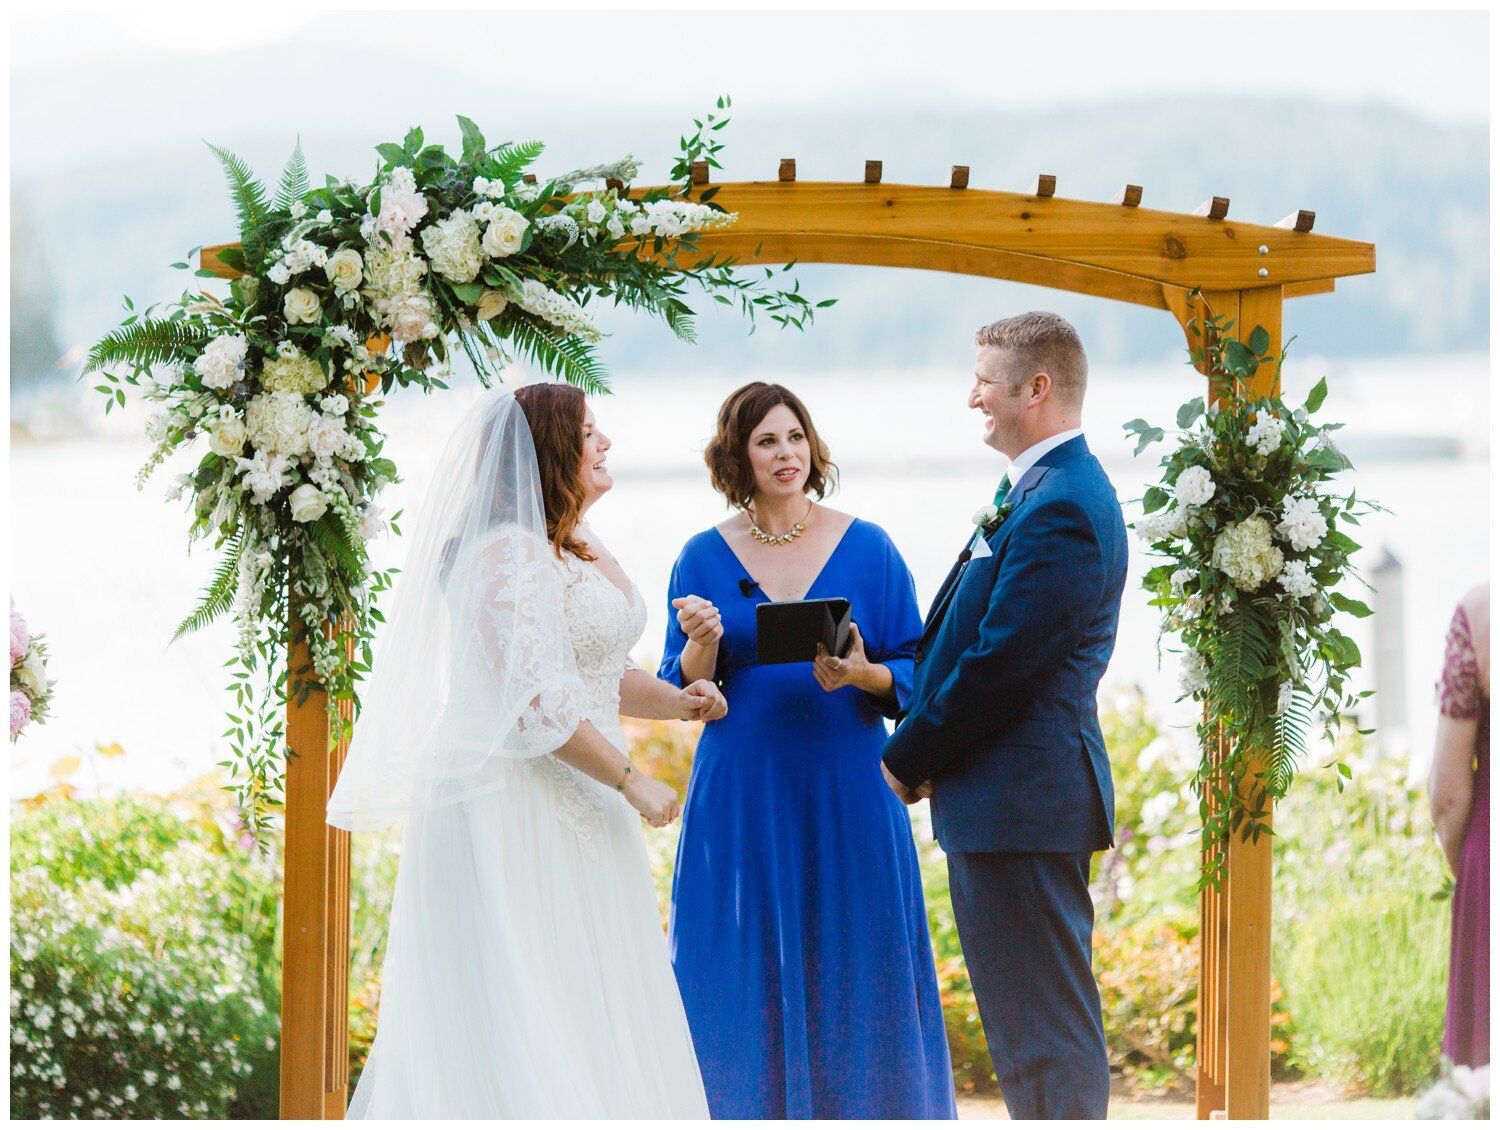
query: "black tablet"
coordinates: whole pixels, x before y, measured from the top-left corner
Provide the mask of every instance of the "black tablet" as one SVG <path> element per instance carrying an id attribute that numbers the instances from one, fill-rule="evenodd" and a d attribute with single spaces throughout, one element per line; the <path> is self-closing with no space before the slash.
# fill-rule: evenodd
<path id="1" fill-rule="evenodd" d="M 842 657 L 849 647 L 851 608 L 848 600 L 841 598 L 820 599 L 763 603 L 757 606 L 757 648 L 759 664 L 772 664 L 814 661 L 818 645 L 820 641 L 831 655 Z"/>

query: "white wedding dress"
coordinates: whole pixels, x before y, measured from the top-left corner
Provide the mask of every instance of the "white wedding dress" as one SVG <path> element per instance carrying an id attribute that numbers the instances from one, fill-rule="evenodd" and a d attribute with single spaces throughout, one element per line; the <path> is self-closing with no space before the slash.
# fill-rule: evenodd
<path id="1" fill-rule="evenodd" d="M 377 1035 L 347 1114 L 352 1118 L 708 1118 L 708 1110 L 686 1019 L 666 949 L 639 817 L 620 793 L 546 754 L 486 759 L 480 786 L 441 806 L 414 804 L 408 817 L 390 925 Z M 472 647 L 508 651 L 456 661 L 449 702 L 485 702 L 518 666 L 542 687 L 516 725 L 514 740 L 553 749 L 584 716 L 619 749 L 627 748 L 618 718 L 620 680 L 647 618 L 639 591 L 627 596 L 590 563 L 545 551 L 545 560 L 503 536 L 481 546 L 491 599 L 481 604 Z M 540 569 L 556 569 L 572 662 L 560 662 L 554 618 L 527 635 L 527 587 L 516 575 Z M 440 724 L 436 730 L 452 751 L 478 739 Z"/>

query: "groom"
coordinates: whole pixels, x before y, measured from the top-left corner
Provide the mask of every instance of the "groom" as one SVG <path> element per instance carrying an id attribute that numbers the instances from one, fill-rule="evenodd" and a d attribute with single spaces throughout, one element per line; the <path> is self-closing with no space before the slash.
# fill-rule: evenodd
<path id="1" fill-rule="evenodd" d="M 887 784 L 908 804 L 930 795 L 934 833 L 947 855 L 952 901 L 960 938 L 995 1068 L 1011 1118 L 1105 1118 L 1110 1081 L 1098 990 L 1091 971 L 1092 905 L 1088 888 L 1090 855 L 1113 843 L 1113 785 L 1097 716 L 1096 689 L 1114 647 L 1127 558 L 1124 524 L 1115 492 L 1079 429 L 1088 363 L 1076 329 L 1058 315 L 1033 311 L 979 329 L 975 381 L 968 404 L 983 415 L 985 443 L 1011 460 L 994 500 L 935 599 L 918 645 L 910 704 L 882 754 Z"/>

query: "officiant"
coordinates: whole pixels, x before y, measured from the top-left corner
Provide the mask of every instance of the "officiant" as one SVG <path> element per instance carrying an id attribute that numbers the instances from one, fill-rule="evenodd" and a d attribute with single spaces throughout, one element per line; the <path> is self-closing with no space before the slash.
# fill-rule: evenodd
<path id="1" fill-rule="evenodd" d="M 910 571 L 881 527 L 821 505 L 838 473 L 803 403 L 783 386 L 755 381 L 729 395 L 705 454 L 713 486 L 737 512 L 687 542 L 674 567 L 661 678 L 684 685 L 702 677 L 718 681 L 731 707 L 727 717 L 705 727 L 695 757 L 685 805 L 673 887 L 670 947 L 713 1118 L 954 1118 L 952 1077 L 915 848 L 907 812 L 883 782 L 880 766 L 886 719 L 906 705 L 921 622 Z M 809 617 L 783 604 L 794 601 L 827 601 Z"/>

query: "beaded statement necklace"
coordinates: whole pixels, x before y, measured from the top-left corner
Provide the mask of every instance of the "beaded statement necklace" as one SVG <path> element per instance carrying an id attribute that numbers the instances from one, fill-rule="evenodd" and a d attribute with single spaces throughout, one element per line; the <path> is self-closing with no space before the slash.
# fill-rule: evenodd
<path id="1" fill-rule="evenodd" d="M 747 509 L 747 515 L 750 519 L 750 533 L 758 542 L 773 547 L 778 547 L 786 545 L 798 538 L 805 530 L 807 520 L 810 516 L 813 505 L 810 499 L 807 513 L 803 520 L 797 523 L 788 531 L 782 534 L 772 534 L 761 528 L 757 523 L 752 512 Z"/>

